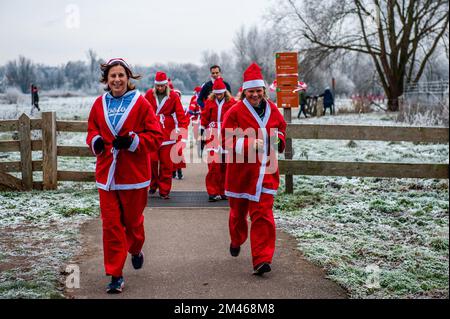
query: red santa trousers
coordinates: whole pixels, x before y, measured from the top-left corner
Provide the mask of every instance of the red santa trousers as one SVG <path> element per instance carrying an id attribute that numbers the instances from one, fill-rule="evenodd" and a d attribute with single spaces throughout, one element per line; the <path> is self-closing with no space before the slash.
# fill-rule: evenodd
<path id="1" fill-rule="evenodd" d="M 169 195 L 172 185 L 172 181 L 173 163 L 171 159 L 170 154 L 173 145 L 169 145 L 161 146 L 157 153 L 153 153 L 151 157 L 151 162 L 152 178 L 150 186 L 150 189 L 155 190 L 159 187 L 159 191 L 160 195 Z"/>
<path id="2" fill-rule="evenodd" d="M 141 252 L 145 239 L 143 212 L 147 204 L 148 192 L 148 188 L 133 190 L 107 191 L 99 189 L 100 204 L 103 234 L 104 263 L 106 274 L 112 276 L 117 277 L 122 276 L 122 271 L 128 254 L 136 255 Z"/>
<path id="3" fill-rule="evenodd" d="M 232 247 L 240 247 L 246 240 L 248 236 L 248 227 L 247 216 L 250 215 L 251 224 L 250 235 L 250 240 L 253 264 L 254 267 L 264 262 L 271 263 L 275 249 L 276 231 L 273 213 L 273 207 L 274 199 L 273 195 L 262 193 L 259 202 L 256 202 L 245 199 L 229 198 L 230 209 L 229 224 L 229 228 Z"/>
<path id="4" fill-rule="evenodd" d="M 211 151 L 209 155 L 208 162 L 208 172 L 205 179 L 206 187 L 208 195 L 225 195 L 225 186 L 226 162 L 219 163 L 218 156 L 222 156 Z M 212 152 L 215 155 L 211 155 Z"/>

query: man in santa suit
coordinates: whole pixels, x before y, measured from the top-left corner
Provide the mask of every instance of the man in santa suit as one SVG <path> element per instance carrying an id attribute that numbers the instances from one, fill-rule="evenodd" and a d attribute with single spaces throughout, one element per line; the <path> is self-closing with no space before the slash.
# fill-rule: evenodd
<path id="1" fill-rule="evenodd" d="M 225 84 L 222 78 L 218 78 L 214 83 L 212 92 L 206 101 L 205 106 L 201 114 L 201 134 L 206 143 L 205 150 L 208 155 L 208 172 L 206 176 L 206 186 L 210 202 L 227 199 L 225 195 L 225 179 L 226 163 L 221 159 L 224 152 L 221 133 L 222 122 L 225 115 L 228 111 L 236 102 L 227 89 Z"/>
<path id="2" fill-rule="evenodd" d="M 172 148 L 177 142 L 179 133 L 177 132 L 174 118 L 171 114 L 175 113 L 175 117 L 178 123 L 178 127 L 186 129 L 188 124 L 188 119 L 186 116 L 178 94 L 169 88 L 169 82 L 167 76 L 164 72 L 157 72 L 155 78 L 155 84 L 154 88 L 147 91 L 145 97 L 153 107 L 156 115 L 159 119 L 160 124 L 163 134 L 163 141 L 160 148 L 151 157 L 151 161 L 152 181 L 150 187 L 150 193 L 154 195 L 159 187 L 159 195 L 164 199 L 169 199 L 169 195 L 172 187 L 172 177 L 173 165 L 171 157 L 171 152 Z"/>
<path id="3" fill-rule="evenodd" d="M 163 138 L 159 123 L 151 106 L 135 88 L 129 80 L 141 78 L 133 74 L 129 66 L 123 59 L 118 58 L 101 65 L 102 75 L 102 83 L 106 84 L 107 93 L 96 99 L 90 112 L 88 123 L 88 133 L 86 142 L 96 156 L 96 181 L 99 192 L 103 234 L 104 265 L 106 274 L 112 277 L 107 289 L 108 293 L 121 293 L 124 283 L 122 272 L 128 253 L 132 254 L 132 264 L 135 269 L 139 269 L 143 266 L 144 257 L 141 250 L 145 240 L 143 211 L 147 203 L 150 175 L 149 158 L 150 152 L 158 150 Z"/>
<path id="4" fill-rule="evenodd" d="M 266 89 L 261 70 L 257 64 L 253 63 L 244 73 L 243 91 L 240 101 L 231 108 L 225 116 L 222 133 L 225 137 L 225 147 L 228 152 L 225 185 L 225 193 L 228 197 L 230 206 L 229 227 L 231 240 L 230 247 L 231 255 L 237 257 L 240 252 L 240 246 L 247 240 L 248 234 L 247 216 L 249 215 L 251 220 L 250 237 L 254 274 L 261 275 L 270 271 L 275 247 L 276 230 L 273 214 L 273 201 L 279 185 L 279 175 L 277 157 L 277 152 L 283 152 L 285 147 L 285 140 L 286 122 L 275 104 L 267 99 Z"/>
<path id="5" fill-rule="evenodd" d="M 177 121 L 176 113 L 172 113 L 175 123 L 175 130 L 179 133 L 178 137 L 177 142 L 174 147 L 175 147 L 175 152 L 178 156 L 172 156 L 173 166 L 173 179 L 178 177 L 179 181 L 183 179 L 182 169 L 186 168 L 186 162 L 183 153 L 187 145 L 188 139 L 188 129 L 180 128 L 178 124 L 178 119 Z M 186 126 L 188 127 L 190 123 L 190 118 L 188 115 L 188 107 L 182 104 L 183 108 L 186 118 L 187 122 Z M 178 95 L 181 100 L 182 94 L 180 90 L 174 89 L 174 90 Z M 174 152 L 173 148 L 171 152 Z"/>

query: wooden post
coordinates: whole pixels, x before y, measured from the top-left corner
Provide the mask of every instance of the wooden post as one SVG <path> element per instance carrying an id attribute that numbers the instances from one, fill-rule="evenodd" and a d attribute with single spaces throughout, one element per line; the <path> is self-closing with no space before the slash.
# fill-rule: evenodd
<path id="1" fill-rule="evenodd" d="M 286 137 L 285 158 L 287 160 L 292 160 L 293 156 L 293 151 L 292 138 Z M 285 175 L 285 185 L 286 193 L 291 194 L 293 194 L 294 189 L 293 184 L 293 175 Z M 284 108 L 284 118 L 287 124 L 291 124 L 292 120 L 292 109 L 290 108 Z"/>
<path id="2" fill-rule="evenodd" d="M 23 189 L 27 191 L 32 190 L 33 186 L 32 154 L 31 131 L 31 123 L 30 119 L 26 114 L 22 114 L 19 119 L 18 126 L 18 131 L 20 143 L 21 166 Z"/>
<path id="3" fill-rule="evenodd" d="M 53 190 L 57 189 L 57 151 L 56 128 L 56 112 L 42 112 L 42 129 L 43 151 L 43 186 L 44 190 Z"/>

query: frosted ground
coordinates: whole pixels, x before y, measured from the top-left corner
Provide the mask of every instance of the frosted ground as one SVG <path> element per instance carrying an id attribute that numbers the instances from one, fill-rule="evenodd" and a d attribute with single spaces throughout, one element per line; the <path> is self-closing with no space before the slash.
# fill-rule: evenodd
<path id="1" fill-rule="evenodd" d="M 275 210 L 277 225 L 297 238 L 300 249 L 308 259 L 326 269 L 329 278 L 346 288 L 351 298 L 448 298 L 449 233 L 448 200 L 448 180 L 391 179 L 298 176 L 295 179 L 295 195 L 277 195 Z M 61 183 L 57 191 L 21 193 L 0 192 L 0 298 L 62 298 L 66 262 L 80 251 L 80 228 L 82 224 L 99 215 L 97 194 L 93 184 Z M 353 161 L 448 163 L 449 145 L 407 143 L 294 140 L 295 159 Z M 40 105 L 44 111 L 56 111 L 58 119 L 86 119 L 95 97 L 46 98 L 42 96 Z M 383 113 L 329 116 L 318 119 L 294 120 L 301 123 L 380 125 L 405 125 L 395 122 L 395 116 Z M 94 171 L 94 158 L 58 158 L 59 169 Z M 0 118 L 16 118 L 23 112 L 30 113 L 30 107 L 25 100 L 16 105 L 0 104 Z M 59 145 L 84 145 L 85 135 L 76 133 L 58 134 Z M 18 153 L 0 153 L 0 161 L 18 160 Z M 0 133 L 0 139 L 11 139 L 11 133 Z M 39 160 L 41 152 L 34 152 L 33 157 Z M 182 103 L 188 103 L 189 97 L 185 96 Z M 367 288 L 370 283 L 375 288 Z"/>

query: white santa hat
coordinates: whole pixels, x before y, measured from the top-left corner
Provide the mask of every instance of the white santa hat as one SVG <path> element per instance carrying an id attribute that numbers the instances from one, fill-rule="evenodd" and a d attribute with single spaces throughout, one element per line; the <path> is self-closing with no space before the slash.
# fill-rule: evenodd
<path id="1" fill-rule="evenodd" d="M 214 94 L 218 94 L 225 93 L 227 89 L 226 90 L 226 86 L 222 78 L 218 78 L 214 83 L 213 88 L 213 92 Z"/>
<path id="2" fill-rule="evenodd" d="M 164 85 L 169 83 L 166 73 L 160 71 L 156 73 L 155 80 L 155 84 L 158 85 Z"/>
<path id="3" fill-rule="evenodd" d="M 261 69 L 257 64 L 253 62 L 247 69 L 244 73 L 243 78 L 244 76 L 243 88 L 244 90 L 252 88 L 263 87 L 265 87 L 265 84 L 261 70 Z"/>

